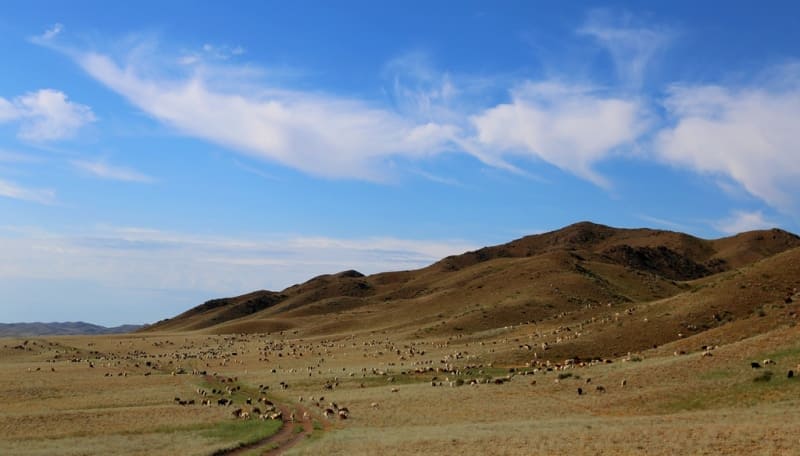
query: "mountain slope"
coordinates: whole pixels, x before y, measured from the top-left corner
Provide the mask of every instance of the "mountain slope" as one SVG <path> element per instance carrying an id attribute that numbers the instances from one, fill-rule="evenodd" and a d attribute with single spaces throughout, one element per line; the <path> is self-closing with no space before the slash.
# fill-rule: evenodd
<path id="1" fill-rule="evenodd" d="M 604 308 L 628 307 L 679 296 L 693 290 L 693 282 L 715 278 L 800 246 L 799 236 L 777 229 L 751 232 L 716 240 L 704 240 L 683 233 L 646 229 L 621 229 L 582 222 L 552 232 L 523 237 L 509 243 L 449 257 L 420 270 L 382 273 L 368 276 L 352 271 L 320 276 L 278 292 L 259 291 L 236 297 L 209 301 L 178 316 L 153 325 L 149 331 L 174 331 L 201 330 L 213 333 L 291 331 L 307 335 L 344 333 L 358 331 L 393 331 L 414 334 L 470 334 L 502 327 L 595 313 Z"/>

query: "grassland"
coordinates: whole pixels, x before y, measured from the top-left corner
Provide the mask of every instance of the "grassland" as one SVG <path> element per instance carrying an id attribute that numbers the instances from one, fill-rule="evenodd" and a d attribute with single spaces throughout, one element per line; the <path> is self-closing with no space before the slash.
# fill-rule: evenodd
<path id="1" fill-rule="evenodd" d="M 238 420 L 231 416 L 232 407 L 244 407 L 247 397 L 257 395 L 259 385 L 268 386 L 266 396 L 275 403 L 310 413 L 306 421 L 313 433 L 288 449 L 287 454 L 454 454 L 523 454 L 542 453 L 609 454 L 795 454 L 800 443 L 795 430 L 800 421 L 800 379 L 785 376 L 800 363 L 800 330 L 788 325 L 717 348 L 704 357 L 699 350 L 675 357 L 666 347 L 639 353 L 641 362 L 623 362 L 627 357 L 565 370 L 534 369 L 524 365 L 478 364 L 505 350 L 517 349 L 520 339 L 531 337 L 532 327 L 519 327 L 479 342 L 460 342 L 452 337 L 397 341 L 384 334 L 299 340 L 277 335 L 208 336 L 199 334 L 32 338 L 20 349 L 25 340 L 1 339 L 0 386 L 0 453 L 13 455 L 78 454 L 208 454 L 264 438 L 277 431 L 280 421 Z M 214 372 L 218 378 L 235 378 L 234 406 L 178 405 L 174 398 L 202 400 L 197 388 L 211 390 L 223 384 L 208 379 Z M 351 411 L 347 420 L 326 419 L 321 412 L 332 402 Z M 413 373 L 413 369 L 445 366 L 444 359 L 464 368 L 455 373 Z M 776 364 L 753 370 L 749 363 L 771 357 Z M 425 355 L 398 355 L 392 348 L 412 347 Z M 188 355 L 220 349 L 217 358 L 196 359 Z M 470 384 L 470 380 L 507 378 L 511 381 Z M 769 381 L 753 381 L 767 369 L 775 374 Z M 150 359 L 160 361 L 158 369 L 143 367 Z M 298 412 L 297 425 L 288 424 L 294 434 L 304 420 Z M 267 446 L 241 454 L 259 454 L 273 449 Z M 458 378 L 465 379 L 463 386 L 448 386 Z M 57 351 L 70 356 L 54 360 Z M 182 368 L 188 373 L 171 375 Z M 190 372 L 205 369 L 205 375 Z"/>

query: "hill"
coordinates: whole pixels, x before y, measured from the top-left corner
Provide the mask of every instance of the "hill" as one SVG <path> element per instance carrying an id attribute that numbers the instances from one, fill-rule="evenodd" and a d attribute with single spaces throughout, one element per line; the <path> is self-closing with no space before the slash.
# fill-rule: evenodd
<path id="1" fill-rule="evenodd" d="M 147 331 L 200 331 L 210 333 L 236 333 L 290 331 L 303 337 L 386 331 L 411 338 L 429 335 L 481 338 L 512 326 L 570 327 L 571 337 L 554 337 L 548 353 L 554 356 L 591 356 L 610 355 L 668 344 L 704 332 L 725 335 L 719 327 L 749 329 L 778 317 L 750 321 L 767 305 L 778 305 L 791 297 L 800 285 L 800 237 L 778 229 L 755 231 L 709 241 L 683 233 L 649 229 L 623 229 L 582 222 L 551 232 L 524 237 L 508 243 L 451 256 L 419 270 L 382 273 L 366 276 L 354 270 L 320 276 L 278 292 L 258 291 L 236 297 L 209 301 L 182 314 L 149 327 Z"/>
<path id="2" fill-rule="evenodd" d="M 50 323 L 34 322 L 29 323 L 0 323 L 0 337 L 12 337 L 58 335 L 87 335 L 110 334 L 117 334 L 133 332 L 142 328 L 142 325 L 123 325 L 115 327 L 106 327 L 83 322 L 54 322 Z"/>

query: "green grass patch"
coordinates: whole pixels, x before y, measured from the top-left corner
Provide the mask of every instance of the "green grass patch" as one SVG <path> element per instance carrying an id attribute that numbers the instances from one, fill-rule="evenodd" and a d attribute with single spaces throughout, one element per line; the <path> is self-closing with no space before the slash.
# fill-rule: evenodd
<path id="1" fill-rule="evenodd" d="M 786 358 L 791 358 L 795 359 L 800 358 L 800 346 L 787 348 L 770 353 L 764 356 L 764 358 L 774 359 L 772 360 L 780 361 Z"/>
<path id="2" fill-rule="evenodd" d="M 764 371 L 754 378 L 751 372 L 742 373 L 729 383 L 703 387 L 684 394 L 676 399 L 662 403 L 662 409 L 667 412 L 693 411 L 727 407 L 747 407 L 792 400 L 800 394 L 800 379 L 794 378 L 789 379 L 784 375 L 773 375 Z"/>
<path id="3" fill-rule="evenodd" d="M 722 369 L 701 373 L 698 377 L 701 380 L 709 381 L 718 380 L 722 380 L 731 378 L 734 376 L 734 372 L 730 370 Z"/>
<path id="4" fill-rule="evenodd" d="M 230 442 L 240 445 L 245 445 L 262 440 L 276 433 L 281 427 L 283 423 L 278 420 L 234 420 L 236 421 L 223 422 L 212 427 L 200 431 L 200 435 L 213 440 L 225 442 Z"/>

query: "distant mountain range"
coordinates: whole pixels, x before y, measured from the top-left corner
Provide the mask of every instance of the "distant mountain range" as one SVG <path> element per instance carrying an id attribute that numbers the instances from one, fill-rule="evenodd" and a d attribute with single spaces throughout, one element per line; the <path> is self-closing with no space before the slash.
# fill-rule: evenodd
<path id="1" fill-rule="evenodd" d="M 37 336 L 64 335 L 87 335 L 110 334 L 126 333 L 135 331 L 143 327 L 140 325 L 123 325 L 115 327 L 108 327 L 82 322 L 55 322 L 49 323 L 33 322 L 31 323 L 9 323 L 11 324 L 0 323 L 0 337 Z"/>

